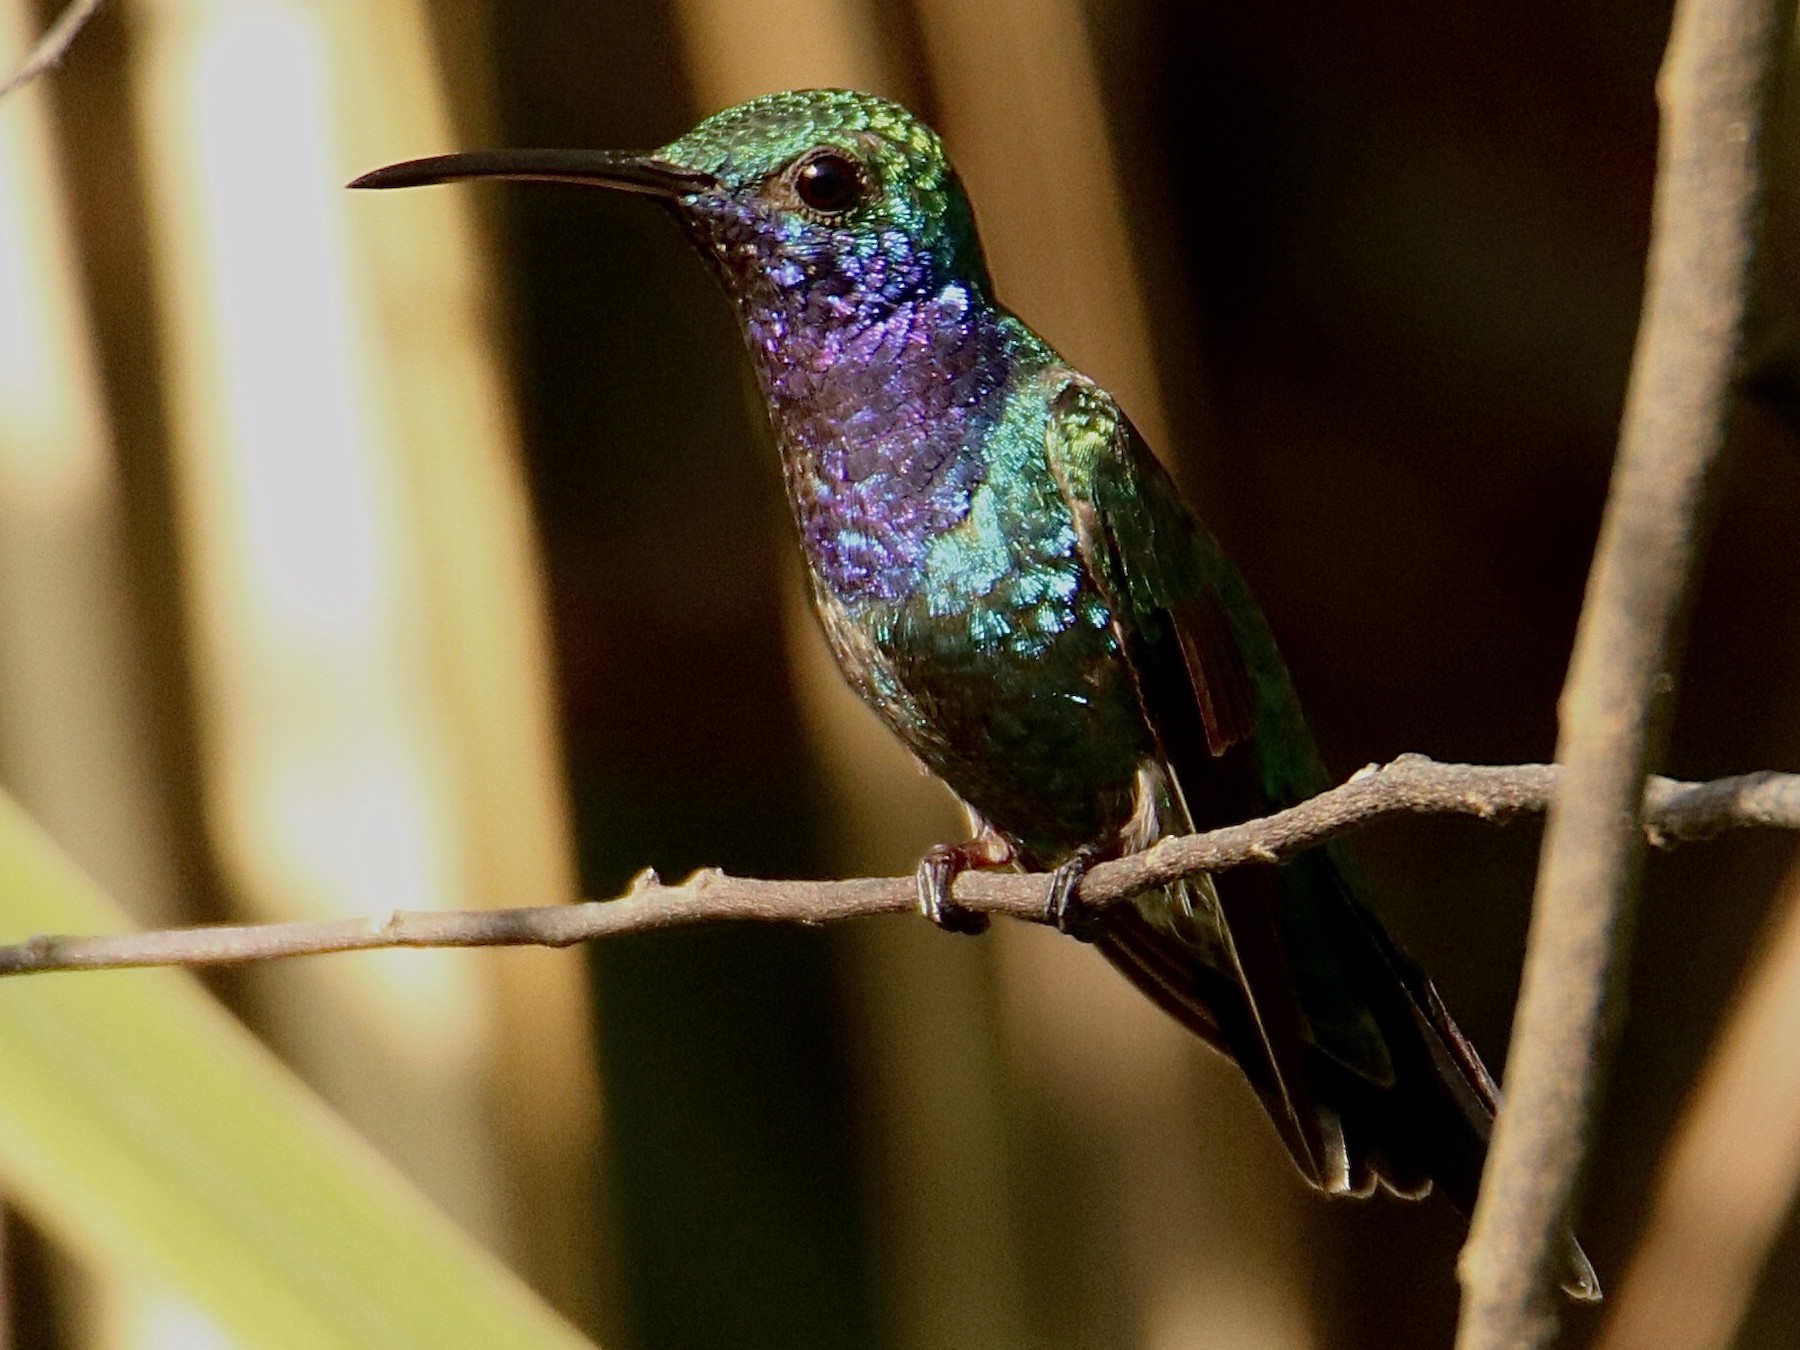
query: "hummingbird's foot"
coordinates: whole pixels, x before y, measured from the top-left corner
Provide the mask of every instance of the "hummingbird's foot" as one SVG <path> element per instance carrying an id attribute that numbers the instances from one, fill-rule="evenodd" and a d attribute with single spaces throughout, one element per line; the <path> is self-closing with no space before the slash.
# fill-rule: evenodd
<path id="1" fill-rule="evenodd" d="M 950 894 L 955 877 L 972 868 L 1001 866 L 1012 861 L 1012 847 L 995 832 L 985 830 L 975 838 L 960 844 L 935 846 L 922 858 L 916 873 L 920 912 L 935 925 L 947 932 L 978 935 L 989 928 L 989 915 L 955 903 Z"/>
<path id="2" fill-rule="evenodd" d="M 1093 942 L 1103 922 L 1103 913 L 1082 902 L 1076 892 L 1083 876 L 1102 855 L 1099 849 L 1084 848 L 1071 855 L 1051 873 L 1045 907 L 1045 919 L 1063 933 L 1084 942 Z"/>

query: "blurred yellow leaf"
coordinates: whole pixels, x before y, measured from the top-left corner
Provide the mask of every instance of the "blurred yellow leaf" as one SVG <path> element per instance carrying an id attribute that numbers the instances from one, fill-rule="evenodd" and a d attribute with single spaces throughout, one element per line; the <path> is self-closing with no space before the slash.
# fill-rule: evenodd
<path id="1" fill-rule="evenodd" d="M 171 1288 L 197 1304 L 241 1345 L 312 1350 L 423 1347 L 576 1347 L 588 1344 L 496 1260 L 443 1218 L 185 973 L 169 970 L 39 976 L 0 981 L 0 1182 L 34 1219 L 83 1258 Z M 9 939 L 38 932 L 119 932 L 130 921 L 86 880 L 15 803 L 0 797 L 0 929 Z"/>

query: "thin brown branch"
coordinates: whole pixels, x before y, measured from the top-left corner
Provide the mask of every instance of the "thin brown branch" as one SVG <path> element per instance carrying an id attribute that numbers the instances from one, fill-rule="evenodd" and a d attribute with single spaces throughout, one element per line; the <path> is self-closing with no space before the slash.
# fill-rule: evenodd
<path id="1" fill-rule="evenodd" d="M 79 969 L 216 965 L 374 948 L 530 945 L 561 947 L 624 933 L 733 920 L 814 924 L 860 916 L 909 911 L 917 901 L 912 878 L 799 881 L 752 880 L 706 870 L 677 885 L 666 885 L 646 871 L 621 898 L 560 906 L 460 912 L 418 911 L 334 920 L 156 931 L 97 937 L 40 937 L 0 949 L 0 975 Z M 1546 765 L 1486 766 L 1444 764 L 1407 754 L 1384 766 L 1372 766 L 1338 787 L 1270 817 L 1197 835 L 1166 839 L 1145 852 L 1095 866 L 1080 883 L 1081 900 L 1102 908 L 1177 877 L 1278 861 L 1374 821 L 1407 814 L 1461 814 L 1495 822 L 1544 813 L 1555 793 L 1559 770 Z M 1800 775 L 1764 772 L 1700 784 L 1653 778 L 1644 797 L 1643 829 L 1660 843 L 1709 838 L 1725 830 L 1751 825 L 1800 830 Z M 1046 878 L 1030 875 L 969 872 L 956 880 L 954 897 L 967 907 L 1028 920 L 1043 920 Z"/>
<path id="2" fill-rule="evenodd" d="M 70 0 L 12 75 L 0 84 L 0 100 L 29 83 L 61 61 L 67 53 L 81 30 L 103 5 L 104 0 Z"/>
<path id="3" fill-rule="evenodd" d="M 1663 118 L 1644 306 L 1614 473 L 1562 704 L 1558 759 L 1566 774 L 1547 823 L 1522 988 L 1505 1078 L 1507 1104 L 1500 1116 L 1461 1271 L 1465 1287 L 1458 1350 L 1517 1350 L 1544 1345 L 1557 1331 L 1553 1287 L 1565 1249 L 1563 1232 L 1592 1129 L 1611 995 L 1624 961 L 1644 849 L 1634 822 L 1648 768 L 1659 759 L 1685 616 L 1705 530 L 1707 497 L 1725 437 L 1742 340 L 1759 219 L 1764 128 L 1776 64 L 1792 14 L 1792 0 L 1678 0 L 1660 87 Z"/>

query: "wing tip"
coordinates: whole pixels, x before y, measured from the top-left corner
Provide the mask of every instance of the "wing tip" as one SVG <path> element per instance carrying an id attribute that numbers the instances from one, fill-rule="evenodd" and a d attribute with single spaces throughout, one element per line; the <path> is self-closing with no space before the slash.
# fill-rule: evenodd
<path id="1" fill-rule="evenodd" d="M 1583 1303 L 1597 1303 L 1602 1301 L 1604 1296 L 1594 1268 L 1582 1248 L 1571 1233 L 1565 1236 L 1567 1250 L 1567 1270 L 1560 1286 L 1563 1292 L 1573 1301 Z"/>

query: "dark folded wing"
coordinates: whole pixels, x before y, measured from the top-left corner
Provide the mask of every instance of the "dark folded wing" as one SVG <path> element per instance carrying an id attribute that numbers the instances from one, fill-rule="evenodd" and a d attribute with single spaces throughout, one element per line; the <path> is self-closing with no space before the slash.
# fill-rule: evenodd
<path id="1" fill-rule="evenodd" d="M 1188 940 L 1143 904 L 1115 911 L 1098 945 L 1144 991 L 1198 1034 L 1238 1060 L 1305 1177 L 1330 1192 L 1367 1193 L 1377 1179 L 1400 1195 L 1423 1196 L 1435 1180 L 1466 1214 L 1474 1202 L 1499 1091 L 1425 976 L 1359 901 L 1339 851 L 1314 849 L 1281 868 L 1238 868 L 1214 878 L 1222 951 Z M 1108 394 L 1073 374 L 1054 402 L 1046 448 L 1071 513 L 1088 572 L 1104 596 L 1182 825 L 1201 830 L 1266 814 L 1319 791 L 1326 782 L 1273 641 L 1238 577 L 1185 508 L 1172 482 Z M 1599 1296 L 1592 1270 L 1571 1238 L 1565 1288 L 1580 1299 Z M 1205 904 L 1208 891 L 1198 884 L 1187 899 Z"/>
<path id="2" fill-rule="evenodd" d="M 1269 808 L 1257 743 L 1257 689 L 1201 550 L 1212 547 L 1195 529 L 1173 486 L 1106 393 L 1077 378 L 1055 400 L 1049 437 L 1051 462 L 1072 512 L 1086 566 L 1105 599 L 1151 735 L 1186 827 L 1204 829 L 1257 816 Z M 1133 910 L 1120 911 L 1100 947 L 1158 1003 L 1235 1057 L 1256 1089 L 1304 1176 L 1315 1185 L 1337 1190 L 1349 1187 L 1337 1117 L 1313 1096 L 1304 1018 L 1281 927 L 1281 889 L 1275 870 L 1252 867 L 1213 879 L 1224 946 L 1217 970 L 1172 932 Z M 1203 885 L 1192 888 L 1194 904 L 1208 903 Z"/>

